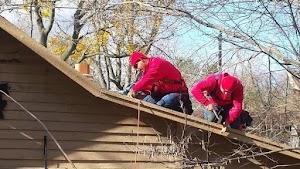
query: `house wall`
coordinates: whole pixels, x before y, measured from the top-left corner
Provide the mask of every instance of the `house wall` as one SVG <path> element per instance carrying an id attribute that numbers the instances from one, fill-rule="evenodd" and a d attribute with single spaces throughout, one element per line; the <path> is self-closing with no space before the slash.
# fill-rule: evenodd
<path id="1" fill-rule="evenodd" d="M 169 167 L 173 168 L 176 164 L 173 155 L 162 154 L 163 148 L 170 147 L 171 143 L 167 139 L 167 126 L 168 122 L 162 119 L 151 115 L 141 114 L 139 129 L 137 126 L 137 110 L 132 109 L 97 98 L 88 92 L 40 57 L 2 30 L 0 28 L 0 81 L 8 83 L 9 91 L 9 95 L 21 104 L 43 122 L 48 128 L 51 133 L 57 140 L 68 156 L 78 169 L 129 168 L 165 168 Z M 7 105 L 4 110 L 4 119 L 0 121 L 0 169 L 39 168 L 44 168 L 45 164 L 44 157 L 44 137 L 47 136 L 47 162 L 48 168 L 73 168 L 59 150 L 57 146 L 44 129 L 37 121 L 7 97 L 3 95 L 3 99 L 7 101 Z M 138 140 L 136 136 L 138 131 L 139 135 Z"/>

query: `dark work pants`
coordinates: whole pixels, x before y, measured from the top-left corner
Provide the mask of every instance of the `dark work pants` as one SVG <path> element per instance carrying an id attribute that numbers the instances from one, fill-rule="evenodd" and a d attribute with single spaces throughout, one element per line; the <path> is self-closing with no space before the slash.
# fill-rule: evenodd
<path id="1" fill-rule="evenodd" d="M 170 93 L 160 97 L 162 96 L 154 96 L 150 95 L 146 96 L 143 100 L 151 103 L 156 104 L 163 107 L 168 108 L 173 110 L 182 112 L 182 110 L 180 104 L 180 94 L 178 93 Z"/>
<path id="2" fill-rule="evenodd" d="M 205 119 L 212 122 L 217 122 L 217 118 L 216 118 L 214 113 L 213 112 L 208 110 L 205 107 L 203 111 L 204 113 L 204 119 Z M 222 120 L 221 123 L 226 122 L 224 121 L 228 118 L 229 114 L 229 110 L 231 109 L 232 105 L 228 105 L 230 106 L 220 106 L 222 107 L 224 111 L 220 111 L 220 115 L 222 116 Z M 239 129 L 240 127 L 241 121 L 241 117 L 239 116 L 235 121 L 230 124 L 230 127 L 235 129 Z"/>

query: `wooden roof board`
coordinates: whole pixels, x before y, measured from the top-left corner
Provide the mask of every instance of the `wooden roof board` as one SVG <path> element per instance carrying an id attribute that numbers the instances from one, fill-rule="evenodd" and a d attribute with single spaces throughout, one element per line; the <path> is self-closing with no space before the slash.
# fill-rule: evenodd
<path id="1" fill-rule="evenodd" d="M 271 150 L 271 153 L 278 153 L 298 159 L 300 159 L 300 150 L 290 147 L 286 145 L 274 142 L 269 139 L 261 137 L 251 134 L 240 131 L 229 129 L 225 133 L 220 133 L 222 126 L 218 124 L 205 121 L 205 120 L 173 111 L 172 110 L 157 106 L 153 104 L 145 102 L 109 91 L 103 89 L 95 83 L 89 80 L 71 67 L 33 39 L 27 35 L 22 31 L 12 24 L 4 18 L 0 16 L 0 28 L 9 34 L 48 62 L 67 76 L 92 94 L 96 97 L 122 105 L 128 107 L 135 109 L 139 111 L 151 114 L 167 119 L 192 126 L 201 130 L 207 131 L 211 132 L 215 134 L 243 142 L 251 145 L 255 145 L 262 148 L 266 149 Z"/>

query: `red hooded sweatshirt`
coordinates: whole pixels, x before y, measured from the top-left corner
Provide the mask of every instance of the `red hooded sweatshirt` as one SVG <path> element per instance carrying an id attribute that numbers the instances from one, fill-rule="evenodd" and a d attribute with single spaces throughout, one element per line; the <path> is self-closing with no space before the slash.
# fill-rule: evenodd
<path id="1" fill-rule="evenodd" d="M 213 74 L 202 80 L 192 87 L 191 92 L 191 93 L 195 98 L 197 101 L 206 106 L 211 103 L 220 106 L 232 105 L 232 107 L 229 111 L 229 115 L 226 121 L 230 124 L 237 119 L 240 114 L 242 110 L 243 96 L 243 87 L 240 81 L 236 78 L 232 76 L 231 77 L 234 79 L 234 83 L 233 90 L 230 94 L 225 94 L 220 90 L 220 86 L 222 82 L 222 79 L 226 76 L 231 76 L 228 73 L 221 73 L 219 74 Z"/>
<path id="2" fill-rule="evenodd" d="M 174 92 L 178 92 L 181 89 L 182 85 L 180 84 L 176 84 L 164 81 L 167 80 L 171 80 L 180 82 L 182 79 L 182 77 L 178 69 L 173 65 L 169 62 L 162 58 L 158 57 L 150 57 L 152 58 L 148 58 L 149 62 L 140 80 L 134 85 L 132 89 L 135 91 L 141 91 L 150 90 L 151 92 L 153 84 L 155 85 L 153 93 L 154 92 L 158 93 L 162 95 L 163 95 Z"/>

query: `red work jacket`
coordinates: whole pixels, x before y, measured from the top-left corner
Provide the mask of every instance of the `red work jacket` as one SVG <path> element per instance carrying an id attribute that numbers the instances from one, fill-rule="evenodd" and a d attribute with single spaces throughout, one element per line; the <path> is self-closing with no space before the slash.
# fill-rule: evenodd
<path id="1" fill-rule="evenodd" d="M 170 93 L 177 92 L 182 88 L 182 84 L 176 84 L 168 82 L 168 80 L 172 80 L 174 81 L 181 82 L 182 81 L 182 77 L 178 69 L 173 65 L 169 62 L 162 58 L 158 57 L 150 57 L 149 60 L 147 67 L 146 65 L 146 70 L 144 71 L 142 76 L 140 80 L 134 85 L 132 89 L 135 91 L 146 91 L 146 90 L 157 93 L 157 94 L 164 95 Z"/>
<path id="2" fill-rule="evenodd" d="M 220 85 L 223 77 L 226 76 L 231 76 L 227 73 L 220 73 L 219 75 L 215 74 L 213 74 L 202 80 L 193 86 L 191 90 L 191 94 L 194 96 L 197 101 L 206 106 L 211 103 L 219 106 L 223 106 L 232 105 L 231 109 L 229 111 L 229 115 L 226 121 L 230 124 L 237 119 L 241 112 L 242 112 L 243 94 L 243 87 L 241 83 L 238 79 L 234 90 L 231 94 L 230 96 L 226 95 L 220 91 Z"/>

